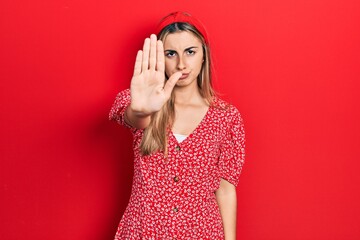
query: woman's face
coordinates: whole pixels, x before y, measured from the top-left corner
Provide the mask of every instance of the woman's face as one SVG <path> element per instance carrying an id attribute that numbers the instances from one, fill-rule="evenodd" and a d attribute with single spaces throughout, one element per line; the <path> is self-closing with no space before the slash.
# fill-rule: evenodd
<path id="1" fill-rule="evenodd" d="M 180 71 L 184 74 L 182 76 L 179 80 L 176 85 L 178 87 L 193 86 L 197 86 L 197 78 L 201 70 L 203 61 L 203 50 L 201 41 L 196 35 L 191 32 L 185 31 L 179 31 L 181 32 L 172 33 L 167 35 L 163 42 L 164 43 L 165 63 L 165 71 L 167 76 L 170 77 L 174 73 Z"/>

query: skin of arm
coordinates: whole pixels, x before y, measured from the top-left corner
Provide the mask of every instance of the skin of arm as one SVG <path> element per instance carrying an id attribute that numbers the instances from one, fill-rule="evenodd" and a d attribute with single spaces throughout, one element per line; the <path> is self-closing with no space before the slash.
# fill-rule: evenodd
<path id="1" fill-rule="evenodd" d="M 223 221 L 225 240 L 236 240 L 236 228 L 237 206 L 237 202 L 236 187 L 232 184 L 225 180 L 221 178 L 220 186 L 215 192 L 216 198 L 220 211 L 221 216 Z"/>
<path id="2" fill-rule="evenodd" d="M 124 117 L 125 117 L 125 121 L 130 125 L 138 129 L 145 129 L 150 123 L 151 119 L 151 115 L 147 114 L 143 114 L 143 113 L 132 110 L 131 105 L 127 107 Z"/>

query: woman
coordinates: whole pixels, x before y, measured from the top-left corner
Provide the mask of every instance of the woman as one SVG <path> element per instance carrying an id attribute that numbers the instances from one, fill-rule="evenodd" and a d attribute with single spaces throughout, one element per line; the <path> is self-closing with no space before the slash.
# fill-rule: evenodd
<path id="1" fill-rule="evenodd" d="M 207 34 L 201 23 L 187 13 L 175 12 L 165 17 L 160 23 L 157 32 L 159 39 L 153 34 L 144 41 L 143 50 L 138 51 L 130 88 L 119 93 L 110 112 L 110 118 L 131 129 L 134 140 L 134 173 L 132 191 L 129 203 L 120 222 L 115 239 L 223 239 L 227 240 L 236 239 L 236 188 L 244 161 L 245 151 L 245 136 L 242 118 L 236 108 L 215 96 L 211 82 L 211 61 Z"/>

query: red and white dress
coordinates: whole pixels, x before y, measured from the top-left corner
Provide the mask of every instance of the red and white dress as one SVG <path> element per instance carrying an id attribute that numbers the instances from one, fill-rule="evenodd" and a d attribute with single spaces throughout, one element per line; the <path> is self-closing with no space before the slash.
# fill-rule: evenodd
<path id="1" fill-rule="evenodd" d="M 169 130 L 168 143 L 168 158 L 165 162 L 163 152 L 159 151 L 144 157 L 140 152 L 139 146 L 143 134 L 143 130 L 136 129 L 128 125 L 124 120 L 124 113 L 126 108 L 130 103 L 130 89 L 125 89 L 118 94 L 108 117 L 129 128 L 133 132 L 134 145 L 134 172 L 131 196 L 127 207 L 120 222 L 114 239 L 123 240 L 133 240 L 144 239 L 148 240 L 169 239 L 209 239 L 213 240 L 224 239 L 224 234 L 222 220 L 214 192 L 219 188 L 220 177 L 237 186 L 245 157 L 245 135 L 243 123 L 240 113 L 235 107 L 216 97 L 213 103 L 200 123 L 192 133 L 180 143 L 176 139 L 173 133 Z"/>

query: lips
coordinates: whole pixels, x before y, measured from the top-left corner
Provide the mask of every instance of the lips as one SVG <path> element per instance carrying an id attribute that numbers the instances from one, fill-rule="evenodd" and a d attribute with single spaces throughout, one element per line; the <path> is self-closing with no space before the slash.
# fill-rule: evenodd
<path id="1" fill-rule="evenodd" d="M 189 75 L 189 73 L 183 73 L 181 77 L 179 79 L 181 80 L 187 78 Z"/>

